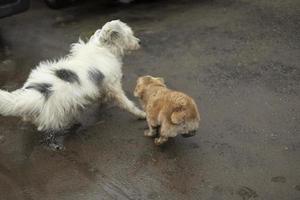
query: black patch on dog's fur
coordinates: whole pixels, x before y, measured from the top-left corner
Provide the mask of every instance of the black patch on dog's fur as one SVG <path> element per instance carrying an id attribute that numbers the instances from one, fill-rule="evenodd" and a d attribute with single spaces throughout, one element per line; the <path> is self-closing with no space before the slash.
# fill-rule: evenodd
<path id="1" fill-rule="evenodd" d="M 88 78 L 97 86 L 99 86 L 104 78 L 105 77 L 101 71 L 97 69 L 94 68 L 88 71 Z"/>
<path id="2" fill-rule="evenodd" d="M 47 100 L 52 93 L 51 86 L 52 88 L 52 84 L 46 83 L 34 83 L 26 87 L 26 89 L 32 89 L 36 90 L 42 94 L 43 94 L 46 100 Z"/>
<path id="3" fill-rule="evenodd" d="M 68 69 L 60 69 L 55 71 L 55 75 L 62 80 L 67 82 L 71 83 L 78 82 L 76 83 L 80 84 L 79 78 L 77 74 L 74 72 Z"/>

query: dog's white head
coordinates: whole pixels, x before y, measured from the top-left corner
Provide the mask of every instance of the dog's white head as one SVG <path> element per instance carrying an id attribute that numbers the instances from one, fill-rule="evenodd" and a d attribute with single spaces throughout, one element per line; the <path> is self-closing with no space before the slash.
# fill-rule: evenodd
<path id="1" fill-rule="evenodd" d="M 119 20 L 115 20 L 108 22 L 98 31 L 100 44 L 105 46 L 109 48 L 114 52 L 123 54 L 125 51 L 132 50 L 136 50 L 140 48 L 140 40 L 136 37 L 135 37 L 133 32 L 131 28 L 125 23 L 124 23 Z"/>

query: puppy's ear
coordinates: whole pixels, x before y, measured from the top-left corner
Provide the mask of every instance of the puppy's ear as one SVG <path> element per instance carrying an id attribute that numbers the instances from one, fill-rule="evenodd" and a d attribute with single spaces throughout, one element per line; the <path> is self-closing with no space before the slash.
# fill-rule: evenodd
<path id="1" fill-rule="evenodd" d="M 143 85 L 139 84 L 138 83 L 134 91 L 134 96 L 140 98 L 142 98 L 143 97 L 144 89 Z"/>
<path id="2" fill-rule="evenodd" d="M 158 80 L 164 84 L 165 84 L 165 82 L 163 78 L 162 77 L 158 77 L 157 80 Z"/>
<path id="3" fill-rule="evenodd" d="M 145 84 L 147 84 L 154 78 L 148 75 L 145 76 L 141 77 L 140 80 L 142 82 Z"/>

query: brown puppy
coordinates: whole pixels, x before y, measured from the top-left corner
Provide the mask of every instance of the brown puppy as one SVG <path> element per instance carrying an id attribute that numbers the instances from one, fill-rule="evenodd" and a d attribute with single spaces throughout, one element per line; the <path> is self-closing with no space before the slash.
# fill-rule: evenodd
<path id="1" fill-rule="evenodd" d="M 155 144 L 160 145 L 166 142 L 169 137 L 174 137 L 181 133 L 183 137 L 184 136 L 189 136 L 194 135 L 199 126 L 200 116 L 196 105 L 193 99 L 185 94 L 175 91 L 168 89 L 165 84 L 163 78 L 157 78 L 150 76 L 143 76 L 138 78 L 136 87 L 134 93 L 135 96 L 140 98 L 143 107 L 146 113 L 147 121 L 150 130 L 146 130 L 144 134 L 146 136 L 152 137 L 156 135 L 156 128 L 160 127 L 160 134 L 158 138 L 155 138 Z"/>

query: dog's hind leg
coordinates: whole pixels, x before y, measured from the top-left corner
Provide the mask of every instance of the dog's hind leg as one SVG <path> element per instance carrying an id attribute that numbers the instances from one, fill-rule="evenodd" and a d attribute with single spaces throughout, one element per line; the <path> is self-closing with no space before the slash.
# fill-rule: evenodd
<path id="1" fill-rule="evenodd" d="M 59 130 L 61 131 L 53 130 L 48 130 L 44 132 L 43 131 L 42 136 L 41 143 L 43 143 L 47 145 L 50 149 L 55 151 L 59 150 L 63 150 L 64 148 L 64 143 L 65 131 Z"/>

